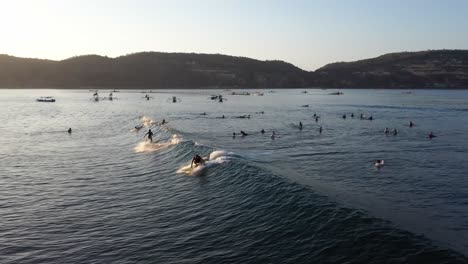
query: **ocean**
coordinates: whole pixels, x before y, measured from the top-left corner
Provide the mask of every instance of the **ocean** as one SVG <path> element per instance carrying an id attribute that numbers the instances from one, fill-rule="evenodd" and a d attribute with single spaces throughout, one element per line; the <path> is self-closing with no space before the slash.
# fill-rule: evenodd
<path id="1" fill-rule="evenodd" d="M 343 95 L 330 95 L 336 90 L 310 89 L 249 90 L 252 95 L 231 95 L 236 90 L 154 90 L 150 93 L 133 90 L 113 92 L 113 101 L 107 98 L 110 91 L 99 90 L 100 100 L 95 102 L 89 90 L 6 90 L 0 90 L 0 263 L 340 263 L 468 263 L 468 91 L 452 90 L 342 90 Z M 190 162 L 195 153 L 208 158 L 205 165 L 190 170 Z M 39 96 L 55 96 L 55 103 L 35 102 Z M 154 132 L 153 143 L 146 141 L 144 137 L 149 128 Z M 385 128 L 397 129 L 397 135 L 383 133 Z M 211 99 L 211 95 L 223 95 L 223 102 Z M 376 168 L 375 160 L 384 160 L 384 166 Z M 427 135 L 432 131 L 437 137 L 430 139 Z"/>

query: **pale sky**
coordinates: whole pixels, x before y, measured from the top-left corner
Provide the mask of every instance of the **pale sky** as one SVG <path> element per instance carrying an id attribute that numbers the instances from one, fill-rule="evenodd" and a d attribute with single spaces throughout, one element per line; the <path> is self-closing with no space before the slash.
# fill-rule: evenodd
<path id="1" fill-rule="evenodd" d="M 287 1 L 271 0 L 170 0 L 164 1 L 152 0 L 0 0 L 0 53 L 23 57 L 45 58 L 59 60 L 77 55 L 98 54 L 112 57 L 142 51 L 217 53 L 267 60 L 284 60 L 306 70 L 314 70 L 331 62 L 348 61 L 373 57 L 390 52 L 436 49 L 468 49 L 468 0 L 291 0 Z"/>

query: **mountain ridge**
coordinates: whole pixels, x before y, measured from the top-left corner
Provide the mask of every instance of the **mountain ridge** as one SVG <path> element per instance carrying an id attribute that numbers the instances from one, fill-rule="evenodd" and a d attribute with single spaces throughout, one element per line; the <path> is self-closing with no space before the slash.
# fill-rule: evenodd
<path id="1" fill-rule="evenodd" d="M 94 54 L 76 56 L 61 60 L 54 60 L 16 57 L 0 53 L 0 88 L 115 88 L 200 88 L 305 88 L 309 87 L 338 88 L 457 88 L 464 89 L 468 88 L 468 50 L 428 50 L 426 51 L 389 53 L 373 58 L 349 62 L 337 62 L 328 64 L 314 71 L 305 71 L 290 63 L 279 60 L 260 60 L 244 57 L 219 54 L 150 52 L 133 53 L 112 58 Z"/>

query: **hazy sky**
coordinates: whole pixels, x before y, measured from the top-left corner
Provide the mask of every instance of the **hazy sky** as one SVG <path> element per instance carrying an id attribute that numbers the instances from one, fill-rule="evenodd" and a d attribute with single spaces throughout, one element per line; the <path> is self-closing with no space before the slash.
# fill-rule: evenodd
<path id="1" fill-rule="evenodd" d="M 98 54 L 112 57 L 142 51 L 218 53 L 262 59 L 276 59 L 288 61 L 306 70 L 313 70 L 331 62 L 353 60 L 377 56 L 388 52 L 436 49 L 468 49 L 468 0 L 283 0 L 196 0 L 190 1 L 170 0 L 162 1 L 152 0 L 0 0 L 0 53 L 24 57 L 59 59 L 85 54 Z"/>

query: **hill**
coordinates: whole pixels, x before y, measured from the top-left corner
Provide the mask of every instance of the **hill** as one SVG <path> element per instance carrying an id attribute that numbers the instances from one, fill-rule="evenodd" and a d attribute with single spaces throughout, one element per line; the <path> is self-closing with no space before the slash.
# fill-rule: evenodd
<path id="1" fill-rule="evenodd" d="M 342 62 L 329 64 L 315 71 L 314 81 L 316 85 L 325 87 L 374 88 L 468 88 L 468 51 L 464 50 L 437 50 L 431 51 L 392 53 L 374 58 L 352 62 Z"/>
<path id="2" fill-rule="evenodd" d="M 79 56 L 60 61 L 20 58 L 7 55 L 0 55 L 0 88 L 153 88 L 215 88 L 228 87 L 251 88 L 289 88 L 312 87 L 349 88 L 468 88 L 468 50 L 435 50 L 429 51 L 393 53 L 354 62 L 341 62 L 329 64 L 313 72 L 307 72 L 289 63 L 281 61 L 263 61 L 242 57 L 215 54 L 143 52 L 112 58 L 95 55 Z"/>
<path id="3" fill-rule="evenodd" d="M 0 55 L 0 87 L 9 88 L 35 88 L 39 87 L 58 88 L 100 87 L 151 88 L 184 88 L 207 87 L 303 87 L 307 85 L 306 72 L 288 63 L 280 61 L 261 61 L 248 58 L 213 54 L 143 52 L 112 58 L 93 55 L 79 56 L 60 61 L 18 58 L 6 55 Z"/>

